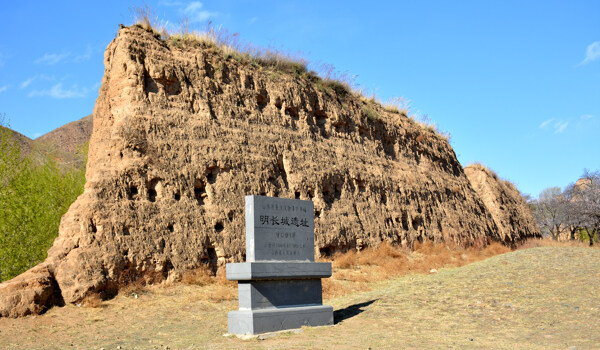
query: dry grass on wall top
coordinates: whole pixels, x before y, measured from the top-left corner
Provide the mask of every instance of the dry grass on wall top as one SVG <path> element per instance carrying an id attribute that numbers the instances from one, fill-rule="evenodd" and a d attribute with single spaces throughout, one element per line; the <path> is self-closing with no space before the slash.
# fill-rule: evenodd
<path id="1" fill-rule="evenodd" d="M 475 162 L 468 165 L 468 166 L 481 171 L 488 172 L 494 179 L 498 180 L 500 179 L 495 171 L 490 168 L 489 166 L 485 165 L 480 162 Z M 508 180 L 504 180 L 502 181 L 506 181 Z"/>
<path id="2" fill-rule="evenodd" d="M 369 98 L 366 89 L 359 87 L 355 76 L 346 71 L 338 71 L 334 65 L 325 63 L 312 63 L 300 52 L 292 53 L 273 47 L 263 48 L 241 40 L 239 33 L 231 33 L 226 29 L 220 26 L 214 26 L 211 21 L 206 22 L 201 30 L 194 30 L 187 18 L 183 17 L 180 21 L 178 30 L 171 31 L 167 30 L 166 25 L 161 22 L 148 5 L 130 9 L 134 19 L 134 25 L 151 32 L 157 37 L 177 48 L 202 46 L 220 51 L 225 59 L 233 59 L 239 62 L 264 68 L 272 72 L 271 76 L 277 76 L 281 73 L 303 78 L 313 83 L 320 91 L 333 93 L 339 97 L 343 97 L 350 94 L 377 109 L 381 108 L 387 112 L 401 115 L 410 119 L 424 129 L 449 141 L 451 137 L 450 133 L 442 131 L 427 115 L 421 116 L 410 115 L 410 102 L 402 97 L 392 98 L 385 102 L 380 101 L 373 93 Z M 377 112 L 367 114 L 372 121 L 376 120 Z M 317 71 L 310 70 L 309 66 Z"/>

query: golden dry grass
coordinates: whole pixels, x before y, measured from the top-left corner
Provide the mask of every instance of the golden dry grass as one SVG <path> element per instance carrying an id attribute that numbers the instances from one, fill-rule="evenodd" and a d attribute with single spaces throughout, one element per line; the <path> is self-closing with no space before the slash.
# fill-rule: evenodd
<path id="1" fill-rule="evenodd" d="M 442 244 L 435 244 L 430 242 L 416 243 L 414 251 L 383 242 L 379 246 L 367 248 L 361 251 L 351 250 L 344 253 L 336 253 L 333 257 L 320 260 L 332 262 L 332 277 L 322 280 L 324 298 L 340 297 L 352 293 L 363 291 L 369 291 L 375 283 L 410 274 L 435 273 L 437 269 L 462 266 L 511 251 L 508 247 L 494 241 L 482 249 L 457 247 L 452 247 Z M 205 292 L 199 298 L 206 301 L 215 302 L 229 301 L 237 298 L 237 283 L 226 279 L 224 267 L 219 269 L 216 274 L 206 265 L 196 269 L 186 271 L 178 282 L 172 283 L 162 283 L 166 286 L 181 284 L 185 285 L 206 287 Z M 559 242 L 548 239 L 532 239 L 523 243 L 516 249 L 525 249 L 537 247 L 586 247 L 586 244 L 578 242 Z M 143 293 L 147 288 L 147 279 L 140 278 L 120 289 L 119 294 L 129 296 Z M 92 306 L 94 301 L 85 301 L 84 306 Z M 98 297 L 97 303 L 102 301 Z"/>
<path id="2" fill-rule="evenodd" d="M 344 253 L 336 253 L 331 260 L 333 271 L 332 278 L 322 280 L 324 297 L 328 298 L 358 291 L 369 290 L 369 284 L 412 273 L 429 273 L 433 270 L 446 267 L 457 267 L 510 251 L 506 246 L 495 242 L 488 245 L 482 249 L 455 247 L 451 248 L 443 244 L 435 244 L 428 242 L 422 244 L 416 243 L 414 251 L 399 247 L 398 248 L 385 242 L 376 247 L 372 247 L 359 251 L 352 250 Z"/>
<path id="3" fill-rule="evenodd" d="M 543 238 L 528 239 L 517 247 L 517 249 L 527 249 L 539 247 L 589 247 L 589 244 L 587 242 L 575 241 L 557 241 L 547 237 Z"/>
<path id="4" fill-rule="evenodd" d="M 198 268 L 189 270 L 184 272 L 179 280 L 175 282 L 157 281 L 153 281 L 156 283 L 149 283 L 147 278 L 139 278 L 132 282 L 123 286 L 119 291 L 119 294 L 125 296 L 133 296 L 137 298 L 138 295 L 145 294 L 155 286 L 150 285 L 163 282 L 159 285 L 163 288 L 170 288 L 177 285 L 182 285 L 204 287 L 203 292 L 198 295 L 198 300 L 202 300 L 216 303 L 233 300 L 237 297 L 237 282 L 226 280 L 225 268 L 219 269 L 216 274 L 212 271 L 208 265 L 204 265 Z"/>
<path id="5" fill-rule="evenodd" d="M 188 285 L 197 285 L 202 286 L 214 283 L 215 281 L 214 277 L 211 271 L 208 266 L 203 266 L 196 269 L 188 270 L 184 272 L 181 279 L 181 283 Z"/>
<path id="6" fill-rule="evenodd" d="M 383 103 L 381 103 L 384 109 L 389 112 L 404 115 L 402 116 L 408 117 L 409 113 L 410 107 L 409 108 L 410 102 L 402 97 L 394 97 Z"/>
<path id="7" fill-rule="evenodd" d="M 81 303 L 82 306 L 94 308 L 98 308 L 102 306 L 102 301 L 103 301 L 99 294 L 95 293 L 93 293 L 85 297 Z"/>
<path id="8" fill-rule="evenodd" d="M 538 247 L 503 254 L 459 268 L 445 268 L 436 273 L 413 274 L 375 283 L 365 283 L 370 289 L 324 300 L 325 304 L 333 306 L 336 323 L 333 327 L 303 328 L 301 333 L 285 332 L 269 338 L 245 340 L 223 336 L 227 331 L 227 312 L 238 308 L 235 298 L 213 303 L 206 295 L 219 289 L 219 282 L 202 286 L 177 283 L 151 286 L 137 298 L 120 295 L 102 303 L 102 308 L 89 308 L 70 305 L 60 308 L 53 308 L 43 315 L 18 318 L 0 318 L 0 349 L 118 349 L 327 349 L 399 349 L 600 349 L 600 334 L 594 331 L 599 325 L 597 298 L 591 297 L 600 286 L 600 270 L 588 268 L 590 261 L 598 261 L 600 250 L 576 247 Z M 484 254 L 493 254 L 505 248 L 491 246 Z M 434 247 L 421 249 L 422 253 L 440 248 Z M 438 250 L 443 257 L 449 254 L 444 250 Z"/>

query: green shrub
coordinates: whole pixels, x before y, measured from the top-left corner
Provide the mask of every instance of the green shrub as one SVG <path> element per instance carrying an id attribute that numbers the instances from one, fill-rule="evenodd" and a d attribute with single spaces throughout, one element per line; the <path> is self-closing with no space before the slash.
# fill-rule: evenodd
<path id="1" fill-rule="evenodd" d="M 362 113 L 368 120 L 373 121 L 377 120 L 378 118 L 377 112 L 367 106 L 363 106 L 362 111 Z"/>
<path id="2" fill-rule="evenodd" d="M 580 241 L 585 242 L 585 241 L 589 242 L 590 239 L 593 239 L 594 243 L 600 241 L 600 234 L 594 230 L 582 228 L 578 230 L 578 232 Z"/>
<path id="3" fill-rule="evenodd" d="M 0 134 L 0 281 L 8 280 L 34 266 L 45 259 L 54 239 L 57 237 L 60 220 L 74 200 L 82 193 L 85 182 L 85 164 L 77 168 L 63 168 L 55 161 L 53 156 L 34 151 L 30 155 L 22 156 L 8 129 L 1 129 Z M 87 151 L 81 155 L 87 158 Z"/>
<path id="4" fill-rule="evenodd" d="M 324 84 L 326 88 L 328 88 L 335 92 L 338 96 L 344 96 L 350 93 L 351 89 L 348 85 L 341 81 L 333 80 L 326 80 Z"/>

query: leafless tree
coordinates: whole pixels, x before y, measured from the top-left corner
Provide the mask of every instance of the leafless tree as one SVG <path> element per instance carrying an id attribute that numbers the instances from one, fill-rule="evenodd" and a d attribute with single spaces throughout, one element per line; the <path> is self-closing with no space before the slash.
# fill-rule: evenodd
<path id="1" fill-rule="evenodd" d="M 594 240 L 598 240 L 598 235 L 600 235 L 600 171 L 596 171 L 592 172 L 585 169 L 580 179 L 574 184 L 569 185 L 565 191 L 565 196 L 568 200 L 569 205 L 566 214 L 567 222 L 571 229 L 577 231 L 580 229 L 585 229 L 589 237 L 589 243 L 591 247 L 594 243 Z M 572 237 L 576 233 L 572 231 Z"/>
<path id="2" fill-rule="evenodd" d="M 540 194 L 539 198 L 532 203 L 534 208 L 533 213 L 543 235 L 548 235 L 556 240 L 561 232 L 566 228 L 567 219 L 566 216 L 566 209 L 568 202 L 559 187 L 552 187 L 544 189 Z"/>
<path id="3" fill-rule="evenodd" d="M 565 217 L 566 219 L 566 225 L 569 231 L 571 241 L 579 238 L 578 232 L 586 227 L 586 219 L 581 215 L 580 206 L 574 199 L 576 191 L 575 189 L 576 183 L 572 183 L 567 186 L 563 192 L 568 201 L 568 205 L 566 207 Z"/>

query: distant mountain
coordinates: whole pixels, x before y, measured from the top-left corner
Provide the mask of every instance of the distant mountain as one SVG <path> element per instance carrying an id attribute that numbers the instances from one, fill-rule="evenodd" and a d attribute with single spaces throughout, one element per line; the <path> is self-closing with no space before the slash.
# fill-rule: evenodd
<path id="1" fill-rule="evenodd" d="M 63 153 L 73 154 L 79 151 L 82 146 L 89 140 L 92 132 L 93 120 L 93 115 L 89 115 L 81 119 L 69 123 L 51 131 L 35 139 L 34 142 L 39 145 L 51 146 L 53 150 Z"/>
<path id="2" fill-rule="evenodd" d="M 0 126 L 0 128 L 7 129 L 12 133 L 14 139 L 20 147 L 22 156 L 29 155 L 32 151 L 38 154 L 52 154 L 59 163 L 65 164 L 76 164 L 81 163 L 82 159 L 78 155 L 84 145 L 90 138 L 92 132 L 93 118 L 91 114 L 81 119 L 71 122 L 33 140 L 11 129 Z"/>
<path id="3" fill-rule="evenodd" d="M 9 128 L 4 127 L 0 125 L 0 130 L 9 130 L 9 131 L 12 135 L 13 140 L 15 140 L 19 146 L 20 150 L 21 148 L 21 153 L 25 155 L 30 153 L 33 148 L 33 145 L 34 141 L 29 138 L 28 137 L 17 132 Z"/>

